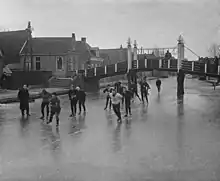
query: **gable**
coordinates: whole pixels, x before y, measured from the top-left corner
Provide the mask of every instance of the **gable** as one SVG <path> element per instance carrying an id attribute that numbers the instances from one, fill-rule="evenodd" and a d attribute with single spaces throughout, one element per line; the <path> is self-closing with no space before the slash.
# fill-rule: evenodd
<path id="1" fill-rule="evenodd" d="M 5 64 L 18 63 L 20 62 L 19 54 L 21 49 L 25 42 L 28 38 L 28 33 L 26 30 L 22 30 L 20 31 L 0 32 L 0 48 L 4 53 L 4 60 Z"/>

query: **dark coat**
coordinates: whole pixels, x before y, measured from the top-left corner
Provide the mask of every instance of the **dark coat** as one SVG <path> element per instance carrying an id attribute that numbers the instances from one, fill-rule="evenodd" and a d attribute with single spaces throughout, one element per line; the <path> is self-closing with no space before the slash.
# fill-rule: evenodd
<path id="1" fill-rule="evenodd" d="M 22 89 L 19 90 L 18 95 L 19 96 L 17 96 L 20 102 L 20 109 L 27 109 L 29 106 L 29 91 L 22 88 Z"/>
<path id="2" fill-rule="evenodd" d="M 132 92 L 136 92 L 137 90 L 137 85 L 134 83 L 132 83 L 130 87 L 130 89 Z"/>
<path id="3" fill-rule="evenodd" d="M 77 90 L 73 89 L 75 90 L 69 90 L 68 95 L 70 100 L 73 101 L 77 101 Z"/>
<path id="4" fill-rule="evenodd" d="M 80 90 L 78 91 L 77 92 L 77 100 L 80 102 L 85 102 L 86 98 L 86 94 L 85 91 L 81 90 Z"/>
<path id="5" fill-rule="evenodd" d="M 51 98 L 50 100 L 50 104 L 51 112 L 55 112 L 60 113 L 61 110 L 60 101 L 58 97 L 54 97 L 56 98 Z"/>
<path id="6" fill-rule="evenodd" d="M 156 82 L 156 86 L 161 86 L 161 80 L 157 80 Z"/>
<path id="7" fill-rule="evenodd" d="M 146 82 L 141 82 L 140 84 L 141 92 L 147 92 L 148 89 L 150 89 L 150 87 L 148 83 Z"/>
<path id="8" fill-rule="evenodd" d="M 133 96 L 133 93 L 131 91 L 127 90 L 123 93 L 124 99 L 125 97 L 125 102 L 130 102 Z"/>

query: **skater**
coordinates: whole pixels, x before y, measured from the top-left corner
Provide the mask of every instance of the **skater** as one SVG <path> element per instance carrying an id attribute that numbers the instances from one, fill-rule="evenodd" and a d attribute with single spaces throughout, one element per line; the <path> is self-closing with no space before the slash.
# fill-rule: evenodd
<path id="1" fill-rule="evenodd" d="M 123 95 L 124 91 L 124 88 L 121 84 L 121 82 L 119 82 L 118 91 L 118 93 L 122 95 L 122 107 L 124 104 L 124 93 Z"/>
<path id="2" fill-rule="evenodd" d="M 111 101 L 110 94 L 112 91 L 112 87 L 111 89 L 110 85 L 107 85 L 107 89 L 106 87 L 103 91 L 103 93 L 107 94 L 106 95 L 106 104 L 104 110 L 106 110 L 109 104 L 109 108 L 110 110 L 112 105 Z"/>
<path id="3" fill-rule="evenodd" d="M 136 94 L 136 98 L 137 96 L 140 101 L 141 101 L 140 97 L 138 93 L 137 86 L 133 81 L 131 84 L 131 89 L 133 101 L 134 101 L 134 97 Z"/>
<path id="4" fill-rule="evenodd" d="M 118 94 L 114 88 L 112 91 L 112 93 L 110 93 L 110 95 L 112 102 L 113 109 L 115 113 L 118 118 L 118 123 L 121 123 L 122 120 L 121 119 L 120 104 L 120 103 L 122 99 L 122 95 L 119 94 L 119 92 Z"/>
<path id="5" fill-rule="evenodd" d="M 125 87 L 123 89 L 124 91 L 123 96 L 124 94 L 125 102 L 125 107 L 126 111 L 125 118 L 126 116 L 127 118 L 128 114 L 132 115 L 131 112 L 131 106 L 132 92 L 130 91 Z"/>
<path id="6" fill-rule="evenodd" d="M 144 102 L 144 97 L 146 99 L 147 105 L 149 103 L 148 99 L 148 95 L 149 95 L 148 91 L 150 88 L 149 84 L 146 82 L 146 77 L 144 77 L 142 81 L 140 82 L 141 96 L 143 104 Z"/>
<path id="7" fill-rule="evenodd" d="M 20 108 L 22 116 L 24 116 L 25 113 L 24 113 L 26 110 L 26 115 L 29 116 L 30 116 L 29 111 L 29 92 L 27 86 L 28 85 L 23 85 L 23 88 L 20 89 L 18 93 L 18 96 L 17 96 L 20 102 Z"/>
<path id="8" fill-rule="evenodd" d="M 46 123 L 48 124 L 52 122 L 54 114 L 56 117 L 56 127 L 60 126 L 59 125 L 59 115 L 61 111 L 60 102 L 59 98 L 58 98 L 56 93 L 54 93 L 53 92 L 52 97 L 50 101 L 50 117 L 48 122 Z"/>
<path id="9" fill-rule="evenodd" d="M 69 96 L 70 103 L 71 109 L 71 113 L 70 117 L 74 117 L 76 115 L 77 107 L 76 108 L 77 104 L 77 90 L 73 88 L 75 87 L 72 85 L 71 86 L 68 94 Z"/>
<path id="10" fill-rule="evenodd" d="M 76 87 L 77 93 L 77 99 L 79 106 L 79 114 L 81 114 L 81 110 L 83 106 L 84 114 L 86 111 L 85 103 L 86 99 L 86 95 L 85 91 L 81 90 L 80 87 Z"/>
<path id="11" fill-rule="evenodd" d="M 116 82 L 114 85 L 116 91 L 118 94 L 119 90 L 120 82 Z"/>
<path id="12" fill-rule="evenodd" d="M 160 93 L 161 87 L 161 80 L 158 78 L 156 82 L 156 86 L 158 90 L 158 93 Z"/>
<path id="13" fill-rule="evenodd" d="M 41 115 L 40 119 L 44 120 L 45 115 L 44 111 L 46 106 L 46 118 L 48 121 L 49 113 L 49 103 L 51 96 L 51 94 L 44 89 L 43 89 L 41 93 L 42 101 L 41 105 L 41 109 L 42 117 Z"/>

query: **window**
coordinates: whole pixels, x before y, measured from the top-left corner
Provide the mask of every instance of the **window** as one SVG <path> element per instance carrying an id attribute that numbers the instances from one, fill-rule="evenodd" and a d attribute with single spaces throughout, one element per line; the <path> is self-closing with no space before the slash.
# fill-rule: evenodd
<path id="1" fill-rule="evenodd" d="M 58 70 L 63 70 L 63 57 L 57 57 L 56 62 L 57 71 Z"/>
<path id="2" fill-rule="evenodd" d="M 40 57 L 36 57 L 36 70 L 41 70 L 41 64 Z"/>

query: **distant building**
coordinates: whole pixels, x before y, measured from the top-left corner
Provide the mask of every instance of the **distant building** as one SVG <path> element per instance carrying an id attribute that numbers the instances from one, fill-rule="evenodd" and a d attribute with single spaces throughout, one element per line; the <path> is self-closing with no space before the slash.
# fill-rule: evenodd
<path id="1" fill-rule="evenodd" d="M 81 38 L 81 41 L 76 41 L 75 35 L 73 32 L 72 37 L 50 37 L 40 38 L 40 37 L 32 39 L 32 49 L 33 65 L 34 63 L 33 70 L 43 70 L 52 71 L 54 76 L 63 77 L 71 76 L 75 70 L 83 69 L 88 67 L 88 65 L 94 64 L 95 61 L 98 65 L 102 63 L 103 59 L 98 56 L 98 48 L 93 48 L 86 42 L 86 38 Z M 28 46 L 22 49 L 21 54 L 21 64 L 27 69 L 29 69 L 31 64 L 30 55 L 28 52 Z"/>
<path id="2" fill-rule="evenodd" d="M 75 70 L 83 69 L 88 67 L 95 66 L 101 66 L 103 62 L 103 58 L 99 57 L 99 47 L 92 47 L 86 42 L 86 38 L 82 37 L 80 41 L 77 41 L 74 33 L 69 37 L 42 37 L 32 38 L 31 23 L 30 25 L 30 21 L 26 30 L 15 31 L 5 32 L 0 32 L 0 49 L 4 51 L 5 56 L 4 59 L 5 63 L 9 68 L 30 71 L 52 71 L 54 76 L 64 77 L 71 76 Z"/>
<path id="3" fill-rule="evenodd" d="M 101 56 L 104 60 L 104 65 L 114 64 L 120 62 L 127 61 L 127 48 L 122 48 L 122 45 L 120 48 L 110 49 L 100 49 L 100 58 Z M 172 55 L 168 50 L 165 55 L 164 53 L 163 55 L 164 49 L 160 50 L 161 49 L 152 49 L 151 51 L 147 51 L 147 55 L 146 53 L 142 53 L 145 51 L 139 51 L 138 55 L 138 59 L 150 59 L 155 60 L 153 59 L 158 59 L 158 57 L 163 57 L 165 56 L 167 58 L 172 58 Z"/>
<path id="4" fill-rule="evenodd" d="M 120 48 L 112 49 L 100 49 L 100 58 L 101 56 L 104 60 L 103 63 L 105 65 L 114 64 L 120 62 L 127 61 L 127 48 L 122 48 L 122 45 Z"/>

